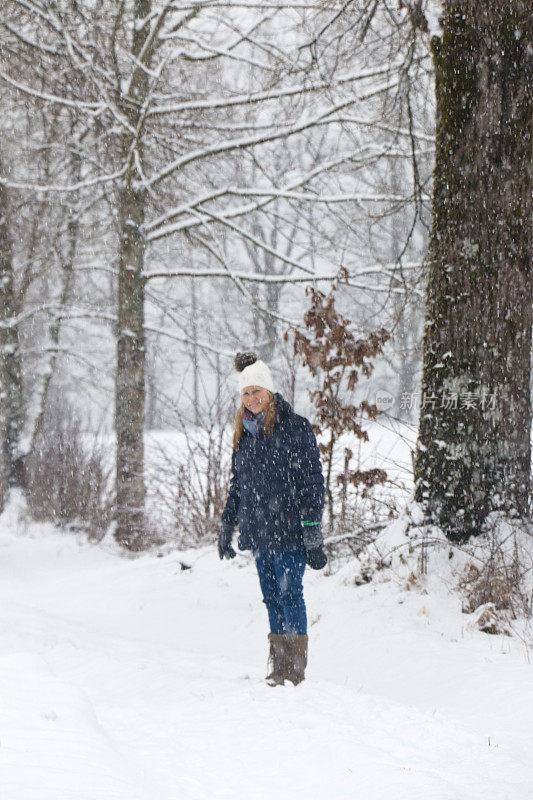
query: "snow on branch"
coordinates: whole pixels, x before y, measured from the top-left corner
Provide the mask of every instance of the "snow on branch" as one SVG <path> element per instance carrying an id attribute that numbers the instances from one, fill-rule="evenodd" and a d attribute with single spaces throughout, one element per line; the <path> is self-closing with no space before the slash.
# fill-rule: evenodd
<path id="1" fill-rule="evenodd" d="M 265 190 L 259 189 L 257 195 L 266 199 L 224 210 L 225 220 L 248 215 L 255 211 L 262 210 L 284 192 L 288 194 L 307 184 L 319 176 L 344 164 L 364 163 L 370 156 L 374 159 L 383 156 L 397 155 L 405 158 L 405 153 L 388 149 L 378 148 L 371 143 L 362 148 L 342 154 L 336 158 L 322 162 L 312 169 L 278 189 L 269 187 Z M 254 196 L 255 190 L 227 186 L 210 192 L 172 209 L 144 226 L 148 241 L 155 241 L 173 234 L 197 227 L 213 220 L 208 216 L 202 216 L 202 205 L 225 196 L 237 195 Z M 182 221 L 172 224 L 172 220 L 188 214 Z M 321 196 L 308 194 L 309 198 L 317 197 L 317 203 L 322 200 Z M 193 210 L 199 210 L 200 214 L 192 215 Z M 356 199 L 356 195 L 351 195 L 351 199 Z"/>
<path id="2" fill-rule="evenodd" d="M 182 336 L 172 332 L 167 328 L 161 328 L 145 324 L 144 327 L 145 332 L 153 333 L 188 345 L 192 345 L 206 351 L 223 356 L 233 358 L 234 354 L 234 351 L 225 350 L 203 341 L 199 341 L 186 336 Z"/>
<path id="3" fill-rule="evenodd" d="M 248 290 L 238 276 L 220 250 L 218 252 L 208 241 L 196 233 L 195 237 L 223 267 L 227 277 L 231 279 L 250 304 L 250 307 L 256 309 L 266 315 L 292 327 L 297 327 L 292 320 L 276 312 L 260 303 Z"/>
<path id="4" fill-rule="evenodd" d="M 233 277 L 243 281 L 270 284 L 288 284 L 338 280 L 338 270 L 330 273 L 316 273 L 312 275 L 273 275 L 257 273 L 234 271 L 206 269 L 202 270 L 180 269 L 176 270 L 152 270 L 144 274 L 143 278 L 146 282 L 155 279 L 164 279 L 181 277 L 204 278 L 224 278 Z M 383 265 L 379 264 L 366 268 L 361 268 L 354 272 L 346 272 L 346 282 L 353 286 L 353 281 L 363 277 L 386 273 L 397 269 L 399 265 L 395 263 Z M 401 263 L 402 270 L 413 270 L 422 267 L 420 262 Z M 360 288 L 369 288 L 364 284 L 360 284 Z"/>
<path id="5" fill-rule="evenodd" d="M 367 79 L 395 73 L 402 66 L 394 61 L 380 68 L 366 71 L 360 71 L 328 80 L 307 84 L 303 83 L 282 89 L 264 91 L 240 95 L 232 98 L 217 97 L 202 101 L 189 101 L 163 106 L 155 107 L 150 110 L 148 116 L 156 116 L 164 114 L 180 113 L 193 110 L 212 110 L 244 105 L 248 106 L 253 104 L 276 100 L 283 98 L 304 95 Z M 384 91 L 389 88 L 395 88 L 396 83 L 381 87 L 378 91 Z M 371 95 L 362 95 L 357 99 L 362 100 Z"/>
<path id="6" fill-rule="evenodd" d="M 12 181 L 1 175 L 0 176 L 0 184 L 8 188 L 13 189 L 26 191 L 48 193 L 46 192 L 63 193 L 77 192 L 83 189 L 89 188 L 99 184 L 111 183 L 123 177 L 126 173 L 129 165 L 125 164 L 121 170 L 107 175 L 97 176 L 93 178 L 88 178 L 81 181 L 70 184 L 58 185 L 60 184 L 39 184 L 24 182 Z"/>
<path id="7" fill-rule="evenodd" d="M 413 195 L 373 194 L 365 194 L 355 193 L 328 195 L 313 194 L 309 192 L 295 192 L 271 189 L 260 190 L 241 188 L 235 188 L 227 193 L 239 196 L 263 197 L 289 199 L 307 202 L 330 204 L 352 202 L 397 203 L 411 202 L 413 199 Z"/>
<path id="8" fill-rule="evenodd" d="M 104 111 L 106 106 L 102 101 L 92 102 L 73 100 L 66 97 L 59 96 L 40 91 L 17 81 L 0 69 L 0 78 L 9 86 L 25 94 L 47 102 L 72 108 L 89 113 L 93 115 L 99 115 Z"/>
<path id="9" fill-rule="evenodd" d="M 203 212 L 206 216 L 211 217 L 212 220 L 221 224 L 238 234 L 244 239 L 248 240 L 257 247 L 286 264 L 309 274 L 313 274 L 313 271 L 299 262 L 292 259 L 282 253 L 269 245 L 264 241 L 232 222 L 224 216 L 210 212 Z"/>
<path id="10" fill-rule="evenodd" d="M 335 124 L 337 121 L 333 115 L 338 111 L 381 93 L 397 85 L 397 80 L 393 82 L 388 82 L 364 95 L 356 96 L 320 112 L 317 116 L 307 119 L 296 125 L 280 126 L 271 134 L 234 139 L 199 150 L 188 153 L 170 164 L 149 180 L 146 188 L 150 188 L 190 163 L 226 152 L 231 152 L 237 150 L 244 150 L 251 147 L 272 142 L 292 136 L 317 126 Z"/>

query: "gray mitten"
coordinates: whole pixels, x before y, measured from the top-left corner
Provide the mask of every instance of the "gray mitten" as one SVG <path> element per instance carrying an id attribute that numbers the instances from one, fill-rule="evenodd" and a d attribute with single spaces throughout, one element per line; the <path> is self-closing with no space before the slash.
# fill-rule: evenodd
<path id="1" fill-rule="evenodd" d="M 321 546 L 320 548 L 310 549 L 312 550 L 306 550 L 306 562 L 308 566 L 315 570 L 319 570 L 325 567 L 327 563 L 327 557 L 324 550 Z"/>
<path id="2" fill-rule="evenodd" d="M 327 562 L 327 557 L 323 547 L 323 537 L 320 523 L 312 523 L 306 521 L 302 522 L 304 543 L 306 550 L 306 562 L 312 569 L 319 570 L 326 566 Z"/>
<path id="3" fill-rule="evenodd" d="M 222 523 L 218 539 L 218 548 L 219 558 L 222 559 L 226 558 L 231 559 L 235 557 L 236 553 L 231 544 L 233 534 L 234 526 Z"/>
<path id="4" fill-rule="evenodd" d="M 311 550 L 323 547 L 323 536 L 320 522 L 314 523 L 306 521 L 302 521 L 303 531 L 303 537 L 306 550 Z"/>

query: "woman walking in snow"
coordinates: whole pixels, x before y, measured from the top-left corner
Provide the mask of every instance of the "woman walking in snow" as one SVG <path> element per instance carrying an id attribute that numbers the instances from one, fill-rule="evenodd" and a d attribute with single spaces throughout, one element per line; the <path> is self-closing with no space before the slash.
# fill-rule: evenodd
<path id="1" fill-rule="evenodd" d="M 324 502 L 324 480 L 316 439 L 309 421 L 294 413 L 288 402 L 275 391 L 270 368 L 253 353 L 238 353 L 235 359 L 241 403 L 235 419 L 230 488 L 222 519 L 218 548 L 220 558 L 233 558 L 236 554 L 232 546 L 232 536 L 237 523 L 240 531 L 238 546 L 240 550 L 251 549 L 255 559 L 260 585 L 270 624 L 269 643 L 270 672 L 266 679 L 269 685 L 278 685 L 289 679 L 295 685 L 304 680 L 308 646 L 307 620 L 302 581 L 306 564 L 315 569 L 322 569 L 327 563 L 320 524 Z"/>

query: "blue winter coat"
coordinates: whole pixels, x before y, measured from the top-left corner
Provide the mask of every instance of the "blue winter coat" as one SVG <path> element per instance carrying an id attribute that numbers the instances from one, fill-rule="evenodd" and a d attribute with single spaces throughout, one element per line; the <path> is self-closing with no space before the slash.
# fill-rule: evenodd
<path id="1" fill-rule="evenodd" d="M 308 420 L 294 413 L 290 405 L 280 394 L 275 393 L 276 421 L 272 435 L 266 438 L 261 431 L 255 436 L 244 429 L 238 450 L 232 453 L 232 473 L 228 498 L 222 516 L 222 522 L 234 526 L 238 524 L 240 529 L 239 548 L 257 551 L 283 551 L 303 548 L 302 520 L 320 522 L 324 503 L 324 480 L 316 438 Z"/>

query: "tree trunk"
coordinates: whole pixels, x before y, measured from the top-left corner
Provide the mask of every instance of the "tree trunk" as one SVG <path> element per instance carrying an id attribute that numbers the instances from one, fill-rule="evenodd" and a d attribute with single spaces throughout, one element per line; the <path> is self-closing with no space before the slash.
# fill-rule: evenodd
<path id="1" fill-rule="evenodd" d="M 464 0 L 445 4 L 442 38 L 433 38 L 437 101 L 437 146 L 424 344 L 420 428 L 415 471 L 417 500 L 425 506 L 427 520 L 440 525 L 451 539 L 461 540 L 479 532 L 488 513 L 496 509 L 528 516 L 530 512 L 530 434 L 531 430 L 530 365 L 532 337 L 531 204 L 531 63 L 527 56 L 529 15 L 528 4 L 519 0 Z"/>
<path id="2" fill-rule="evenodd" d="M 140 227 L 144 218 L 144 194 L 127 185 L 120 190 L 120 210 L 121 232 L 118 274 L 118 303 L 117 364 L 115 410 L 116 446 L 116 525 L 115 537 L 120 544 L 132 550 L 143 549 L 145 530 L 144 508 L 145 502 L 144 463 L 145 357 L 144 326 L 144 287 L 141 275 L 143 266 L 143 243 Z"/>
<path id="3" fill-rule="evenodd" d="M 60 288 L 57 314 L 52 320 L 49 330 L 50 352 L 50 358 L 43 375 L 33 420 L 28 413 L 26 420 L 26 425 L 31 431 L 27 437 L 28 442 L 23 455 L 24 459 L 28 458 L 34 451 L 42 431 L 52 385 L 58 359 L 62 322 L 71 292 L 71 288 L 74 278 L 74 266 L 78 244 L 80 221 L 80 204 L 77 196 L 69 199 L 69 205 L 67 213 L 67 232 L 66 240 L 63 244 L 59 256 L 59 261 L 61 269 Z M 78 152 L 73 152 L 71 156 L 71 179 L 74 184 L 80 179 L 81 167 L 81 159 Z"/>
<path id="4" fill-rule="evenodd" d="M 193 417 L 195 426 L 199 428 L 201 424 L 199 383 L 200 378 L 198 338 L 198 321 L 197 317 L 198 313 L 197 304 L 196 283 L 193 277 L 190 282 L 191 292 L 191 322 L 190 326 L 193 341 L 192 346 L 193 388 Z"/>
<path id="5" fill-rule="evenodd" d="M 141 228 L 145 217 L 146 194 L 137 166 L 143 164 L 142 130 L 137 130 L 148 90 L 148 82 L 142 50 L 150 30 L 148 19 L 151 9 L 149 0 L 136 0 L 134 10 L 133 43 L 132 52 L 135 59 L 142 58 L 143 67 L 134 68 L 128 95 L 125 99 L 124 111 L 136 135 L 124 135 L 122 157 L 128 165 L 128 170 L 119 188 L 119 212 L 120 234 L 118 267 L 117 312 L 118 324 L 115 411 L 116 447 L 116 523 L 115 538 L 123 546 L 134 551 L 143 549 L 146 544 L 144 463 L 145 371 L 144 290 L 143 272 L 145 243 Z"/>
<path id="6" fill-rule="evenodd" d="M 20 445 L 24 411 L 18 328 L 16 323 L 17 309 L 14 280 L 13 254 L 9 228 L 9 215 L 7 191 L 4 186 L 0 185 L 0 356 L 1 364 L 3 421 L 2 430 L 2 457 L 6 482 L 12 486 L 22 486 L 24 482 Z"/>
<path id="7" fill-rule="evenodd" d="M 3 448 L 0 448 L 0 514 L 4 509 L 7 497 L 7 473 Z M 3 392 L 2 390 L 3 384 L 2 366 L 0 362 L 0 433 L 1 441 L 3 442 L 5 438 L 5 417 L 3 403 Z"/>
<path id="8" fill-rule="evenodd" d="M 6 461 L 7 439 L 7 422 L 5 412 L 5 402 L 6 398 L 4 361 L 3 356 L 0 360 L 0 514 L 4 508 L 7 495 L 7 466 Z M 1 323 L 6 323 L 4 303 L 6 266 L 11 263 L 11 250 L 7 227 L 7 214 L 5 190 L 0 184 L 0 314 Z M 0 334 L 2 345 L 5 337 L 5 329 L 1 329 Z"/>

